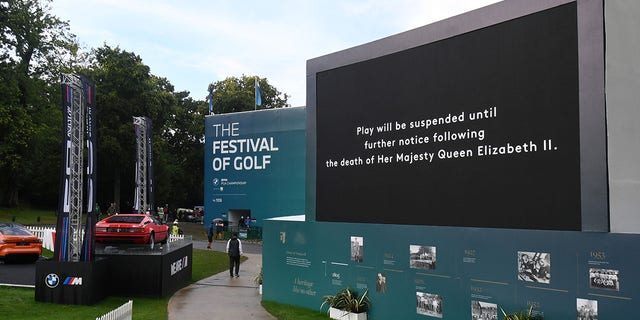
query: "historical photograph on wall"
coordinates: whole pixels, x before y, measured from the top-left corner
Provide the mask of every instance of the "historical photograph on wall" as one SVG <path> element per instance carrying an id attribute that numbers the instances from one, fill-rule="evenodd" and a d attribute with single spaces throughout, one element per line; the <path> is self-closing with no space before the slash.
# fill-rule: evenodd
<path id="1" fill-rule="evenodd" d="M 577 310 L 577 320 L 598 320 L 598 304 L 597 300 L 593 300 L 583 299 L 577 298 L 576 302 Z"/>
<path id="2" fill-rule="evenodd" d="M 382 293 L 386 293 L 386 275 L 383 273 L 377 273 L 376 282 L 376 291 Z"/>
<path id="3" fill-rule="evenodd" d="M 498 309 L 497 304 L 480 301 L 471 301 L 471 310 L 472 320 L 498 320 Z"/>
<path id="4" fill-rule="evenodd" d="M 549 253 L 530 252 L 518 251 L 518 280 L 524 281 L 549 284 L 551 280 L 550 267 L 551 269 L 551 259 Z"/>
<path id="5" fill-rule="evenodd" d="M 351 261 L 360 262 L 364 261 L 363 260 L 363 249 L 364 251 L 363 242 L 363 237 L 355 236 L 351 236 L 350 240 L 351 246 Z"/>
<path id="6" fill-rule="evenodd" d="M 605 269 L 591 268 L 589 269 L 590 281 L 590 286 L 591 288 L 611 290 L 619 291 L 620 287 L 619 276 L 619 270 Z"/>
<path id="7" fill-rule="evenodd" d="M 442 303 L 443 303 L 442 298 L 440 295 L 421 292 L 416 292 L 416 300 L 417 314 L 425 315 L 438 318 L 442 318 L 443 314 Z"/>
<path id="8" fill-rule="evenodd" d="M 419 269 L 425 269 L 432 270 L 436 268 L 436 247 L 432 246 L 410 245 L 409 249 L 410 253 L 410 259 L 409 264 L 410 268 Z"/>

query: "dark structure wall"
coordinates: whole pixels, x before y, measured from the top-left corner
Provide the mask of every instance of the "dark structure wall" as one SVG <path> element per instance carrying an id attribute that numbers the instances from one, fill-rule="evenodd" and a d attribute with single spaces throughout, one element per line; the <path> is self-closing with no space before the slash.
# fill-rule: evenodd
<path id="1" fill-rule="evenodd" d="M 308 110 L 307 123 L 307 212 L 309 220 L 387 223 L 595 231 L 609 231 L 603 58 L 602 1 L 506 1 L 430 25 L 367 44 L 310 60 L 307 69 Z M 401 139 L 422 135 L 483 129 L 489 139 L 439 144 L 432 135 L 430 144 L 411 147 L 363 148 L 363 143 L 376 141 L 378 137 L 399 143 Z M 500 113 L 493 123 L 450 123 L 431 130 L 399 130 L 398 124 L 464 113 L 468 115 L 493 107 Z M 480 145 L 505 146 L 529 142 L 537 150 L 545 149 L 545 139 L 554 140 L 555 152 L 480 159 Z M 399 164 L 398 155 L 419 155 L 425 152 L 437 157 L 439 151 L 473 150 L 475 158 L 445 162 L 425 161 L 423 166 Z M 360 128 L 380 126 L 388 122 L 392 128 L 385 135 L 357 133 Z M 342 165 L 341 160 L 365 160 L 369 157 L 374 165 Z M 384 169 L 377 158 L 382 155 L 393 158 Z M 540 217 L 541 224 L 518 220 L 535 215 Z M 413 218 L 415 211 L 435 213 L 426 218 Z M 366 201 L 367 197 L 379 200 L 374 203 Z M 476 219 L 478 214 L 486 216 L 486 220 Z M 425 192 L 416 194 L 421 187 Z"/>

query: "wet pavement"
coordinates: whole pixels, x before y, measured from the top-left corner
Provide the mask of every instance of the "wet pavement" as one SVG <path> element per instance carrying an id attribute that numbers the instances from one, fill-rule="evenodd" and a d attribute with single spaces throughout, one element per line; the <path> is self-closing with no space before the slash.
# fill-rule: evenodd
<path id="1" fill-rule="evenodd" d="M 201 280 L 176 292 L 169 301 L 168 308 L 168 320 L 191 319 L 265 319 L 275 320 L 276 318 L 269 314 L 260 304 L 262 297 L 259 293 L 258 285 L 254 281 L 255 277 L 259 274 L 262 264 L 261 245 L 242 242 L 245 255 L 248 259 L 240 265 L 240 278 L 231 278 L 228 270 Z M 220 241 L 213 244 L 212 250 L 225 251 L 227 242 Z M 206 242 L 194 241 L 194 248 L 202 249 L 206 248 Z"/>

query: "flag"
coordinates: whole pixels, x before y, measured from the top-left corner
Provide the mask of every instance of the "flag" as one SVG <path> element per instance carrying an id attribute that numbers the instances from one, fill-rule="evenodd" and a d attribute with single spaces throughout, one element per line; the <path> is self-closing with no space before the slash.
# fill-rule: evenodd
<path id="1" fill-rule="evenodd" d="M 261 92 L 258 80 L 259 79 L 255 78 L 255 105 L 257 106 L 261 106 L 262 102 L 261 96 Z"/>

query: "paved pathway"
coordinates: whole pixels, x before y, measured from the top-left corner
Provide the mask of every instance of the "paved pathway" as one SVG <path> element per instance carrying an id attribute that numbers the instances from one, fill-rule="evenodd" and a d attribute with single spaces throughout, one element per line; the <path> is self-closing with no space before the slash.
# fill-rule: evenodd
<path id="1" fill-rule="evenodd" d="M 277 319 L 264 310 L 260 303 L 262 297 L 258 291 L 258 287 L 254 280 L 259 273 L 262 265 L 262 253 L 244 253 L 249 259 L 240 264 L 240 278 L 230 278 L 228 270 L 201 280 L 176 292 L 169 301 L 168 308 L 168 320 L 213 319 L 266 319 L 273 320 Z M 204 242 L 194 241 L 194 248 L 203 249 L 199 246 L 206 246 Z M 217 250 L 222 242 L 215 242 L 213 248 Z"/>

